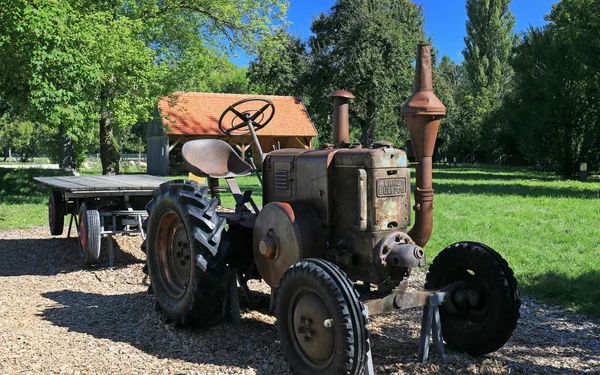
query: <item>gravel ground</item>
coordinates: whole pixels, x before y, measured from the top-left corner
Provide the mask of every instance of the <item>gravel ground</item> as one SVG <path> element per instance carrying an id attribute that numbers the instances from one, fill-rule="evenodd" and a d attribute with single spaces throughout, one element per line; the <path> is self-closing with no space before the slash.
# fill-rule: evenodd
<path id="1" fill-rule="evenodd" d="M 223 322 L 208 330 L 177 330 L 162 324 L 154 310 L 154 297 L 145 293 L 147 288 L 142 271 L 144 254 L 139 251 L 140 237 L 118 237 L 116 241 L 116 267 L 81 267 L 75 238 L 51 237 L 46 228 L 0 232 L 0 374 L 290 374 L 279 347 L 274 317 L 267 313 L 268 297 L 266 284 L 256 282 L 252 284 L 261 306 L 257 311 L 243 310 L 243 323 L 237 327 Z M 416 363 L 420 314 L 418 310 L 390 314 L 370 320 L 370 328 L 376 374 L 455 374 L 529 374 L 600 373 L 600 321 L 570 313 L 525 299 L 521 313 L 522 317 L 513 337 L 504 348 L 483 358 L 474 358 L 451 352 L 446 362 L 434 357 L 427 366 Z M 424 274 L 414 276 L 414 285 L 423 283 Z M 108 264 L 105 254 L 102 263 Z"/>

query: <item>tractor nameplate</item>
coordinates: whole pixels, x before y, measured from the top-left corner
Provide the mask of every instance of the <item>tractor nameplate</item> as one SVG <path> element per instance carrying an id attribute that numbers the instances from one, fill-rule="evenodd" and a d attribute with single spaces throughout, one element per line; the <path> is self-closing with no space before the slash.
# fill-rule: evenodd
<path id="1" fill-rule="evenodd" d="M 390 178 L 388 179 L 378 179 L 376 183 L 377 189 L 377 197 L 383 197 L 398 196 L 406 194 L 406 178 Z"/>

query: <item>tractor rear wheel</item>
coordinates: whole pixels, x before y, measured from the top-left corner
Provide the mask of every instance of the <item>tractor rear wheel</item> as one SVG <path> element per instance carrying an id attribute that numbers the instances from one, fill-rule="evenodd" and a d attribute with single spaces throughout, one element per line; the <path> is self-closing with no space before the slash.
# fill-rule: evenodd
<path id="1" fill-rule="evenodd" d="M 363 305 L 358 299 L 358 294 L 354 289 L 352 283 L 336 265 L 320 259 L 304 259 L 288 269 L 280 280 L 277 297 L 277 324 L 284 354 L 294 373 L 299 374 L 361 374 L 366 364 L 369 343 Z"/>
<path id="2" fill-rule="evenodd" d="M 496 251 L 485 245 L 473 242 L 459 242 L 446 247 L 434 260 L 429 269 L 426 279 L 425 289 L 439 289 L 456 282 L 463 283 L 452 290 L 450 299 L 440 307 L 441 324 L 443 337 L 450 348 L 475 356 L 485 354 L 495 351 L 503 346 L 511 336 L 517 324 L 521 302 L 517 285 L 513 272 L 506 262 Z"/>
<path id="3" fill-rule="evenodd" d="M 227 294 L 226 287 L 230 272 L 225 263 L 225 249 L 220 247 L 222 233 L 225 226 L 225 220 L 216 214 L 217 200 L 208 198 L 208 189 L 192 181 L 179 180 L 164 183 L 153 194 L 153 200 L 146 206 L 149 216 L 144 226 L 147 230 L 147 237 L 143 244 L 147 257 L 147 263 L 152 289 L 157 300 L 157 308 L 163 313 L 166 322 L 171 322 L 177 327 L 189 327 L 206 325 L 217 315 Z"/>

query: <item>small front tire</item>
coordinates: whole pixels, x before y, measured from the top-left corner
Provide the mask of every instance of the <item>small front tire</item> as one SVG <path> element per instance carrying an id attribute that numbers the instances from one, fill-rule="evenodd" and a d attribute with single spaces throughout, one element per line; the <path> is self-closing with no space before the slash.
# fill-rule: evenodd
<path id="1" fill-rule="evenodd" d="M 304 259 L 291 267 L 285 272 L 280 282 L 277 294 L 277 323 L 283 352 L 294 373 L 299 375 L 310 374 L 337 374 L 352 375 L 361 374 L 366 364 L 369 343 L 363 304 L 358 300 L 358 294 L 354 289 L 352 283 L 342 271 L 332 263 L 319 259 Z"/>

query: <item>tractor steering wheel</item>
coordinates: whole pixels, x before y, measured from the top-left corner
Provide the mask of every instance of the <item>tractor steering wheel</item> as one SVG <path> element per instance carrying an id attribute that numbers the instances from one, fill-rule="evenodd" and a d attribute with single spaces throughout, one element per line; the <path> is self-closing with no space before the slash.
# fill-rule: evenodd
<path id="1" fill-rule="evenodd" d="M 275 112 L 275 108 L 273 104 L 270 100 L 259 98 L 249 98 L 237 102 L 228 107 L 222 114 L 219 119 L 219 129 L 225 134 L 229 135 L 233 134 L 238 135 L 245 135 L 250 133 L 249 129 L 245 130 L 239 130 L 248 125 L 250 120 L 255 130 L 260 130 L 272 120 Z M 255 102 L 266 102 L 259 110 L 251 108 L 243 103 Z M 226 116 L 230 111 L 233 115 L 228 127 L 226 127 L 228 121 L 224 121 Z M 271 111 L 267 115 L 265 114 L 270 107 Z M 241 120 L 242 122 L 236 124 L 236 120 Z"/>

